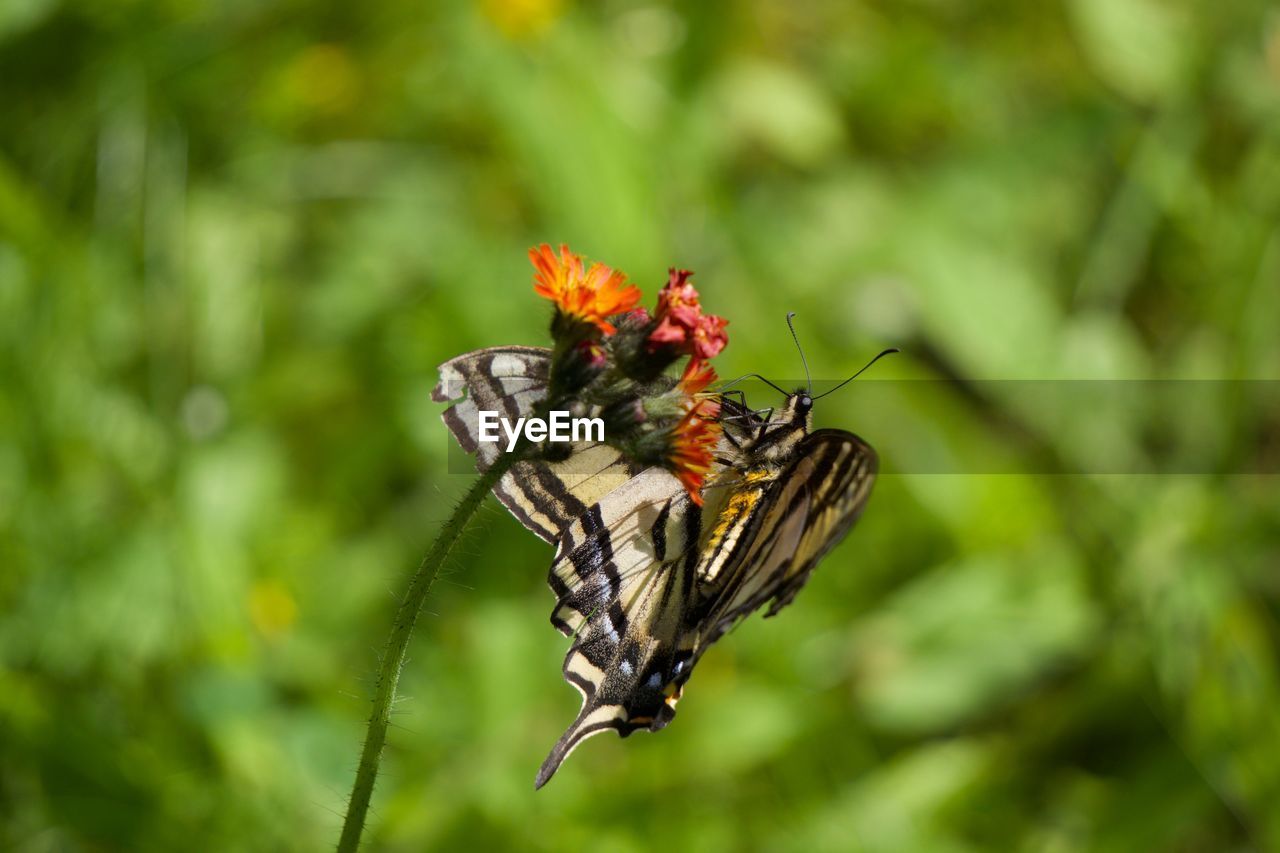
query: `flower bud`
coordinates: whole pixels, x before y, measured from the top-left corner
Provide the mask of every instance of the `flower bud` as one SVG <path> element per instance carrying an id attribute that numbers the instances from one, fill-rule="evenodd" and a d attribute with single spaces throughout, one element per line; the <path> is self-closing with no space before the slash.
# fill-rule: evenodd
<path id="1" fill-rule="evenodd" d="M 642 401 L 640 397 L 627 397 L 605 406 L 601 411 L 599 416 L 604 420 L 605 435 L 622 437 L 632 434 L 642 424 L 646 423 L 649 419 Z"/>
<path id="2" fill-rule="evenodd" d="M 569 346 L 560 345 L 553 356 L 550 374 L 549 399 L 553 402 L 580 397 L 583 391 L 600 376 L 608 365 L 607 350 L 597 339 L 580 340 Z"/>

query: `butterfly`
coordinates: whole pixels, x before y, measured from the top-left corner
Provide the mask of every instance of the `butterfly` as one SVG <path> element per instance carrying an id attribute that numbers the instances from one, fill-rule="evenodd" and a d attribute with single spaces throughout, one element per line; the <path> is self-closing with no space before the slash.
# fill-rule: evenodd
<path id="1" fill-rule="evenodd" d="M 820 560 L 849 532 L 867 504 L 878 469 L 877 453 L 864 441 L 847 430 L 811 428 L 814 397 L 809 388 L 787 393 L 785 404 L 772 410 L 752 411 L 741 392 L 721 393 L 721 435 L 714 468 L 703 486 L 701 507 L 691 500 L 683 485 L 664 468 L 639 466 L 605 443 L 580 441 L 562 460 L 518 461 L 493 488 L 496 496 L 523 525 L 556 548 L 547 580 L 556 598 L 551 624 L 572 640 L 562 668 L 564 678 L 582 694 L 582 708 L 540 767 L 534 786 L 541 788 L 582 740 L 609 729 L 624 737 L 640 729 L 659 731 L 672 720 L 683 689 L 700 657 L 740 619 L 767 605 L 766 618 L 791 603 Z M 433 400 L 454 403 L 441 415 L 450 432 L 483 471 L 502 453 L 498 444 L 477 441 L 479 411 L 497 411 L 512 420 L 531 414 L 546 396 L 550 350 L 508 345 L 471 352 L 441 364 Z"/>

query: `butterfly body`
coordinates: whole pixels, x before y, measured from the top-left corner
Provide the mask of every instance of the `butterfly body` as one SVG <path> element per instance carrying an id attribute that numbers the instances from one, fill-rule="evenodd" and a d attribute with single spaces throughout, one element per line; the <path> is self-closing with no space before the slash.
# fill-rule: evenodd
<path id="1" fill-rule="evenodd" d="M 536 785 L 544 784 L 581 740 L 609 728 L 625 736 L 638 729 L 659 730 L 671 721 L 684 686 L 700 656 L 741 618 L 768 604 L 767 617 L 791 602 L 819 560 L 848 532 L 864 507 L 876 475 L 877 457 L 868 445 L 848 431 L 811 429 L 813 399 L 801 390 L 765 416 L 724 395 L 720 397 L 722 433 L 715 471 L 706 479 L 698 506 L 675 477 L 661 468 L 638 469 L 607 444 L 576 444 L 564 462 L 518 462 L 494 491 L 520 521 L 556 546 L 548 581 L 558 600 L 550 621 L 573 640 L 562 669 L 564 678 L 583 694 L 583 708 L 542 765 Z M 436 400 L 463 399 L 444 413 L 445 422 L 465 449 L 476 449 L 474 416 L 477 406 L 526 415 L 540 402 L 546 374 L 546 350 L 511 347 L 470 353 L 442 365 Z M 481 469 L 493 461 L 476 450 Z"/>

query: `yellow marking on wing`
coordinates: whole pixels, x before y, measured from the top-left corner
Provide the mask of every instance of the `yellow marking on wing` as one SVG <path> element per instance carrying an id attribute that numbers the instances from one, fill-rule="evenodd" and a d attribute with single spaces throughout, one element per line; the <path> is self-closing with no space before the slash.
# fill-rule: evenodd
<path id="1" fill-rule="evenodd" d="M 730 527 L 749 514 L 751 510 L 758 502 L 762 494 L 757 488 L 738 492 L 732 495 L 722 511 L 708 542 L 708 550 L 713 551 L 718 547 Z"/>
<path id="2" fill-rule="evenodd" d="M 705 559 L 707 555 L 712 555 L 711 562 L 702 564 L 699 570 L 698 580 L 703 583 L 709 583 L 714 581 L 735 547 L 737 538 L 742 534 L 748 520 L 763 497 L 764 489 L 758 485 L 749 487 L 733 494 L 726 503 L 710 536 L 703 554 Z M 763 477 L 752 477 L 752 481 L 759 481 Z"/>
<path id="3" fill-rule="evenodd" d="M 777 471 L 766 468 L 759 468 L 748 471 L 741 476 L 742 484 L 730 497 L 720 514 L 716 525 L 712 531 L 707 544 L 708 551 L 713 551 L 721 542 L 731 526 L 750 512 L 758 502 L 764 491 L 757 485 L 771 480 L 777 476 Z"/>

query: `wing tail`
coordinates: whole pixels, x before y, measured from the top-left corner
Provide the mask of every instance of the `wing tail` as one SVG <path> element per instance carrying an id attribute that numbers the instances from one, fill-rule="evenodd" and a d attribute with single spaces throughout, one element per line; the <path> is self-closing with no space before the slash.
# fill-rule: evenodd
<path id="1" fill-rule="evenodd" d="M 623 500 L 620 507 L 598 505 L 561 539 L 565 547 L 551 574 L 553 588 L 559 588 L 553 623 L 575 636 L 562 668 L 564 678 L 581 693 L 583 701 L 578 715 L 554 746 L 538 773 L 537 787 L 544 785 L 576 746 L 590 736 L 610 728 L 624 737 L 639 729 L 657 731 L 669 723 L 692 662 L 692 634 L 686 630 L 685 613 L 692 591 L 692 543 L 697 543 L 698 511 L 680 495 L 672 496 L 665 487 L 647 501 Z M 690 535 L 672 543 L 663 532 L 654 543 L 653 530 L 663 530 L 674 503 L 680 507 L 681 520 L 674 524 Z M 630 488 L 644 490 L 646 484 L 633 481 Z M 615 541 L 609 531 L 628 533 Z M 668 553 L 667 545 L 678 546 L 674 554 Z M 613 516 L 612 509 L 623 509 L 621 516 Z"/>
<path id="2" fill-rule="evenodd" d="M 625 708 L 619 705 L 604 705 L 588 700 L 575 720 L 558 740 L 542 764 L 535 780 L 535 789 L 541 788 L 552 778 L 563 762 L 581 742 L 608 729 L 616 730 L 624 737 L 637 727 L 627 727 Z"/>
<path id="3" fill-rule="evenodd" d="M 567 657 L 564 666 L 565 678 L 583 694 L 583 703 L 578 715 L 558 740 L 541 766 L 535 781 L 535 788 L 542 788 L 581 741 L 607 730 L 614 730 L 623 738 L 638 730 L 659 731 L 674 718 L 680 689 L 673 681 L 674 673 L 684 669 L 678 662 L 690 660 L 690 651 L 676 647 L 680 638 L 671 638 L 666 641 L 645 642 L 632 631 L 616 643 L 609 628 L 601 628 L 599 634 L 575 645 Z"/>

